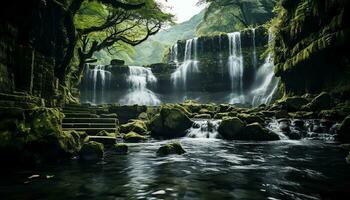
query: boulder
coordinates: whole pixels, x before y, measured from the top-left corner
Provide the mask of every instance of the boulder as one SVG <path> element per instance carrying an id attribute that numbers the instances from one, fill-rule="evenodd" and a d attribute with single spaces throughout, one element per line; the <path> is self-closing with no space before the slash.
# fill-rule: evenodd
<path id="1" fill-rule="evenodd" d="M 116 138 L 117 134 L 116 133 L 112 133 L 105 130 L 103 130 L 99 132 L 95 135 L 98 136 L 105 136 L 112 137 Z"/>
<path id="2" fill-rule="evenodd" d="M 132 131 L 137 133 L 141 135 L 146 135 L 147 133 L 147 127 L 144 121 L 140 120 L 132 120 L 132 121 L 126 124 L 121 125 L 120 128 L 120 132 L 123 133 L 128 133 Z"/>
<path id="3" fill-rule="evenodd" d="M 155 115 L 151 120 L 150 124 L 150 128 L 152 136 L 159 137 L 168 138 L 181 137 L 186 135 L 186 130 L 190 128 L 191 127 L 193 123 L 185 113 L 185 112 L 176 107 L 168 106 L 163 106 L 160 111 L 160 113 Z"/>
<path id="4" fill-rule="evenodd" d="M 186 153 L 186 152 L 178 142 L 172 142 L 174 143 L 170 143 L 160 147 L 157 151 L 156 154 L 159 156 L 166 156 L 172 154 L 176 154 L 180 155 Z"/>
<path id="5" fill-rule="evenodd" d="M 84 143 L 79 153 L 79 158 L 84 161 L 97 161 L 102 159 L 103 157 L 104 152 L 104 148 L 103 144 L 93 141 L 89 141 L 85 143 Z"/>
<path id="6" fill-rule="evenodd" d="M 349 143 L 350 141 L 350 116 L 347 116 L 342 122 L 339 128 L 338 133 L 338 137 L 337 137 L 339 141 L 345 143 Z"/>
<path id="7" fill-rule="evenodd" d="M 194 118 L 201 119 L 210 119 L 211 117 L 211 115 L 209 114 L 198 114 L 194 116 Z"/>
<path id="8" fill-rule="evenodd" d="M 128 153 L 128 146 L 126 144 L 122 143 L 118 143 L 114 145 L 115 152 L 120 155 L 124 155 Z"/>
<path id="9" fill-rule="evenodd" d="M 147 138 L 135 132 L 132 131 L 130 132 L 123 137 L 124 141 L 133 143 L 140 142 L 147 140 Z"/>
<path id="10" fill-rule="evenodd" d="M 116 59 L 112 59 L 110 63 L 112 65 L 114 65 L 121 66 L 125 64 L 125 61 L 123 60 Z"/>
<path id="11" fill-rule="evenodd" d="M 248 124 L 256 122 L 260 123 L 264 123 L 265 120 L 261 117 L 256 114 L 241 113 L 237 115 L 237 117 L 244 121 Z"/>
<path id="12" fill-rule="evenodd" d="M 240 133 L 244 128 L 247 125 L 243 121 L 236 117 L 224 117 L 222 120 L 222 121 L 218 128 L 218 131 L 221 136 L 226 139 L 235 139 L 236 135 Z"/>
<path id="13" fill-rule="evenodd" d="M 116 142 L 116 137 L 114 136 L 88 136 L 86 141 L 94 141 L 100 143 L 101 143 L 106 146 L 110 146 L 115 144 Z"/>
<path id="14" fill-rule="evenodd" d="M 317 96 L 309 103 L 302 108 L 306 110 L 311 110 L 313 111 L 329 109 L 332 105 L 333 102 L 331 97 L 328 93 L 324 92 L 322 92 Z"/>
<path id="15" fill-rule="evenodd" d="M 264 141 L 269 141 L 278 140 L 280 139 L 278 135 L 275 133 L 267 129 L 262 127 L 260 124 L 255 122 L 256 123 L 249 124 L 240 132 L 236 135 L 234 139 L 239 140 L 245 140 Z"/>
<path id="16" fill-rule="evenodd" d="M 278 101 L 278 102 L 282 107 L 282 109 L 289 111 L 297 111 L 301 109 L 302 107 L 303 106 L 309 103 L 309 102 L 306 98 L 297 96 L 292 96 L 294 97 L 286 97 Z"/>

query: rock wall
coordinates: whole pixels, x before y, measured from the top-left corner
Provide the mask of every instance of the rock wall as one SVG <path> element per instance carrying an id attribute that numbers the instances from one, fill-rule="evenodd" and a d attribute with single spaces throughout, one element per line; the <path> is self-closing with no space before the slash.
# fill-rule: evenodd
<path id="1" fill-rule="evenodd" d="M 277 76 L 281 78 L 282 87 L 285 93 L 302 94 L 307 92 L 316 93 L 322 91 L 327 91 L 344 93 L 344 90 L 349 91 L 350 78 L 349 75 L 350 65 L 348 49 L 350 42 L 349 16 L 350 10 L 349 1 L 345 0 L 339 0 L 335 1 L 327 0 L 284 0 L 279 2 L 279 15 L 276 20 L 277 24 L 274 30 L 275 34 L 274 51 L 275 71 Z M 349 94 L 343 97 L 350 98 Z"/>

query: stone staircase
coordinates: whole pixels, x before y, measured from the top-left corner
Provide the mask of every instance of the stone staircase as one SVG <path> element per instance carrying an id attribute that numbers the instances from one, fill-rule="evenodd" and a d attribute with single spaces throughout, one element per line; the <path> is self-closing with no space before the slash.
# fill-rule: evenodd
<path id="1" fill-rule="evenodd" d="M 119 123 L 116 115 L 110 114 L 109 113 L 108 109 L 106 109 L 101 106 L 93 106 L 85 104 L 66 104 L 63 109 L 63 113 L 65 114 L 65 118 L 63 120 L 62 127 L 64 131 L 74 130 L 79 131 L 83 131 L 90 135 L 95 135 L 99 132 L 104 130 L 108 132 L 117 132 L 118 124 Z"/>

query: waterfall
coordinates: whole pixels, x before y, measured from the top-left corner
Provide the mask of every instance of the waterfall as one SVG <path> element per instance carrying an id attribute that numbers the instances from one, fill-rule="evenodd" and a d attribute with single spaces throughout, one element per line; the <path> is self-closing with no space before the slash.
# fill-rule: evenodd
<path id="1" fill-rule="evenodd" d="M 182 84 L 183 89 L 186 90 L 187 86 L 187 79 L 191 73 L 198 73 L 199 71 L 198 63 L 199 63 L 197 56 L 197 46 L 198 38 L 194 38 L 192 39 L 186 40 L 185 50 L 184 55 L 184 59 L 181 65 L 177 67 L 177 69 L 171 75 L 171 79 L 175 87 L 177 87 Z"/>
<path id="2" fill-rule="evenodd" d="M 228 69 L 231 82 L 231 87 L 232 93 L 230 99 L 230 103 L 240 103 L 244 102 L 243 87 L 243 58 L 241 46 L 241 41 L 240 32 L 234 32 L 232 33 L 228 33 L 229 45 Z"/>
<path id="3" fill-rule="evenodd" d="M 265 59 L 265 61 L 263 65 L 259 68 L 256 74 L 255 85 L 255 89 L 252 90 L 253 99 L 252 104 L 253 106 L 257 106 L 261 104 L 269 104 L 272 98 L 274 93 L 276 92 L 278 84 L 278 80 L 274 75 L 274 68 L 273 59 L 271 53 L 269 53 Z M 272 38 L 272 34 L 270 30 L 269 31 L 269 35 L 268 39 L 269 45 L 270 45 Z"/>
<path id="4" fill-rule="evenodd" d="M 91 69 L 89 64 L 85 64 L 85 69 L 84 76 L 85 80 L 84 82 L 88 84 L 86 88 L 86 90 L 90 90 L 90 91 L 86 93 L 93 93 L 87 98 L 87 102 L 94 104 L 101 104 L 105 103 L 104 96 L 104 94 L 106 90 L 109 86 L 111 78 L 111 72 L 105 70 L 105 65 L 97 65 L 92 69 Z"/>
<path id="5" fill-rule="evenodd" d="M 205 119 L 194 119 L 194 124 L 187 132 L 187 137 L 196 138 L 217 138 L 218 136 L 218 129 L 219 125 L 221 122 L 221 120 Z"/>
<path id="6" fill-rule="evenodd" d="M 256 48 L 255 33 L 255 28 L 252 28 L 252 37 L 253 51 L 253 55 L 252 62 L 255 69 L 257 68 L 257 63 Z"/>
<path id="7" fill-rule="evenodd" d="M 177 43 L 171 47 L 170 50 L 170 61 L 175 63 L 177 66 L 178 62 L 178 45 Z"/>
<path id="8" fill-rule="evenodd" d="M 121 98 L 120 103 L 129 105 L 133 104 L 148 105 L 158 105 L 161 103 L 158 97 L 151 90 L 147 88 L 147 85 L 153 85 L 157 83 L 157 78 L 153 75 L 152 71 L 148 68 L 137 66 L 129 66 L 129 75 L 126 81 L 130 84 L 130 88 L 127 95 L 122 99 Z"/>

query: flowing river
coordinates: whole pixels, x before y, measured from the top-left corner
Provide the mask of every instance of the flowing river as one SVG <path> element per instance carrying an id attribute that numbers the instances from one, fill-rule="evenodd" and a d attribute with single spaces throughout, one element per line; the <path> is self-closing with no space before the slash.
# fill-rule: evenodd
<path id="1" fill-rule="evenodd" d="M 12 170 L 15 172 L 2 171 L 0 182 L 0 192 L 5 199 L 146 199 L 284 199 L 321 199 L 331 195 L 349 194 L 350 178 L 350 165 L 346 165 L 345 158 L 348 152 L 334 143 L 306 139 L 297 141 L 285 140 L 274 142 L 236 142 L 210 138 L 187 138 L 178 139 L 187 153 L 180 155 L 172 155 L 165 157 L 157 157 L 155 152 L 163 144 L 170 142 L 154 140 L 146 143 L 129 144 L 129 155 L 117 155 L 111 151 L 106 151 L 104 161 L 94 164 L 81 163 L 76 160 L 60 165 L 43 167 L 33 170 Z M 29 179 L 32 175 L 40 175 L 38 177 Z"/>

